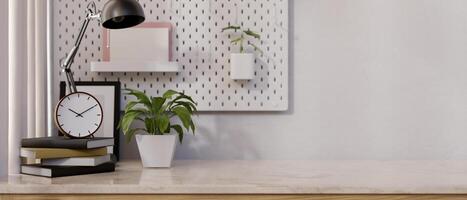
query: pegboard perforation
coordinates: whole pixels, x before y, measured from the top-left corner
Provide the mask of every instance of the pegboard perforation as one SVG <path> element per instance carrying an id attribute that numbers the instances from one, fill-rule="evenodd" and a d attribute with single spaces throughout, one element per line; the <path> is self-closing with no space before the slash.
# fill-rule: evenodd
<path id="1" fill-rule="evenodd" d="M 167 89 L 174 89 L 184 91 L 196 100 L 200 111 L 279 111 L 288 109 L 288 0 L 139 0 L 144 9 L 147 22 L 162 21 L 170 22 L 174 25 L 173 34 L 173 60 L 180 64 L 182 71 L 175 73 L 94 73 L 89 71 L 89 63 L 93 61 L 100 61 L 102 57 L 102 30 L 95 20 L 91 22 L 80 50 L 75 60 L 73 68 L 76 80 L 87 81 L 120 81 L 123 88 L 133 88 L 143 90 L 152 96 L 159 95 Z M 72 46 L 79 28 L 85 15 L 84 9 L 90 0 L 56 0 L 54 4 L 54 63 L 56 68 L 56 85 L 65 79 L 64 75 L 59 70 L 59 60 L 64 57 Z M 230 53 L 238 51 L 237 47 L 231 46 L 229 38 L 235 33 L 221 33 L 222 27 L 236 24 L 262 33 L 261 41 L 251 41 L 262 49 L 263 54 L 258 54 L 256 60 L 255 79 L 248 81 L 235 81 L 230 78 Z M 100 0 L 96 1 L 97 7 L 102 7 L 105 1 Z M 125 96 L 121 98 L 123 104 L 131 98 Z"/>

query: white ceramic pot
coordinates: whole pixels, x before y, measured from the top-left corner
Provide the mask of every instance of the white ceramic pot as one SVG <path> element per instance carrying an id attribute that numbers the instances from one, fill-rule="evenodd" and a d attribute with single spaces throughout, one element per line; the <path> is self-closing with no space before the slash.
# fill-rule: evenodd
<path id="1" fill-rule="evenodd" d="M 172 162 L 176 145 L 176 139 L 177 137 L 174 133 L 169 135 L 135 135 L 140 155 L 142 161 L 143 167 L 148 168 L 166 168 L 170 167 Z"/>
<path id="2" fill-rule="evenodd" d="M 251 53 L 232 53 L 231 56 L 231 63 L 230 74 L 232 79 L 235 80 L 250 80 L 254 78 L 255 62 L 254 64 L 255 56 L 255 55 Z"/>

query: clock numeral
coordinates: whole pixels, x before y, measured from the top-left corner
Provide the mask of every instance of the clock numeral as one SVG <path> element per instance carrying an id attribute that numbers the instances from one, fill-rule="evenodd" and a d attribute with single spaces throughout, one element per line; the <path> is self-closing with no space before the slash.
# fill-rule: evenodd
<path id="1" fill-rule="evenodd" d="M 101 114 L 97 114 L 97 116 L 101 116 Z"/>
<path id="2" fill-rule="evenodd" d="M 90 97 L 88 97 L 87 100 L 90 100 Z"/>
<path id="3" fill-rule="evenodd" d="M 96 126 L 100 126 L 99 125 L 95 123 L 94 125 Z"/>

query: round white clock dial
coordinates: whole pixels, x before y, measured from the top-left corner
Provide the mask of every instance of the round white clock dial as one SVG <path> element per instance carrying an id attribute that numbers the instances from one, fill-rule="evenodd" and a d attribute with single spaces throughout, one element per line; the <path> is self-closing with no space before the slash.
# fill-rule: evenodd
<path id="1" fill-rule="evenodd" d="M 100 127 L 102 123 L 103 119 L 103 112 L 102 107 L 97 99 L 93 96 L 87 93 L 83 92 L 75 92 L 77 93 L 72 93 L 62 98 L 59 102 L 56 108 L 56 115 L 55 117 L 57 126 L 62 133 L 70 137 L 75 138 L 83 138 L 88 137 L 94 134 Z"/>

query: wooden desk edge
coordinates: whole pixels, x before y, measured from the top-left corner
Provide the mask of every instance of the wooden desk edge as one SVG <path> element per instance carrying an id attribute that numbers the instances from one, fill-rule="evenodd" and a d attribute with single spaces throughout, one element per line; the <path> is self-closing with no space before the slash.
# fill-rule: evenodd
<path id="1" fill-rule="evenodd" d="M 0 200 L 81 200 L 105 200 L 109 199 L 116 200 L 123 200 L 127 199 L 134 200 L 232 200 L 236 199 L 243 200 L 394 200 L 392 199 L 401 200 L 463 200 L 467 199 L 467 194 L 441 194 L 437 195 L 431 194 L 424 195 L 420 194 L 409 195 L 403 194 L 353 194 L 345 195 L 347 194 L 331 195 L 322 194 L 316 195 L 304 195 L 300 194 L 280 195 L 253 194 L 239 195 L 224 195 L 218 194 L 206 195 L 202 194 L 198 195 L 197 194 L 189 195 L 169 195 L 133 194 L 111 195 L 107 194 L 0 194 Z"/>

